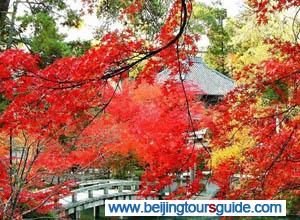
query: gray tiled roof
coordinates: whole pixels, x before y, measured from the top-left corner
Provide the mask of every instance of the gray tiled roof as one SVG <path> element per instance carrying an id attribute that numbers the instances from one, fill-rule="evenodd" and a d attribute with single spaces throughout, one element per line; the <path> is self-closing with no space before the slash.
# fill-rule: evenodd
<path id="1" fill-rule="evenodd" d="M 209 95 L 225 95 L 230 91 L 234 89 L 235 85 L 233 80 L 226 76 L 208 67 L 199 56 L 191 59 L 193 59 L 193 63 L 189 71 L 184 80 L 187 83 L 191 83 L 202 93 Z M 158 81 L 163 82 L 169 78 L 169 71 L 167 69 L 158 74 Z M 179 81 L 179 76 L 174 77 Z"/>

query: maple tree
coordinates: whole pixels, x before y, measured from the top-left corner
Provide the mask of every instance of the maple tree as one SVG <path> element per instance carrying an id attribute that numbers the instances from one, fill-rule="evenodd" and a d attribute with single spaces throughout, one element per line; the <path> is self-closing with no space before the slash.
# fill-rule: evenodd
<path id="1" fill-rule="evenodd" d="M 85 131 L 83 136 L 79 141 L 78 145 L 88 143 L 88 145 L 100 143 L 101 150 L 105 157 L 101 163 L 105 163 L 112 156 L 116 154 L 123 155 L 135 155 L 139 166 L 145 170 L 142 176 L 141 196 L 150 196 L 157 197 L 162 190 L 171 185 L 180 178 L 180 174 L 187 172 L 196 165 L 203 161 L 196 156 L 204 150 L 196 149 L 192 141 L 187 141 L 190 135 L 191 128 L 188 115 L 186 113 L 186 99 L 182 91 L 180 83 L 172 83 L 171 89 L 161 85 L 150 85 L 146 83 L 142 83 L 135 89 L 135 82 L 124 82 L 122 85 L 122 91 L 116 94 L 114 98 L 106 110 L 107 117 L 102 117 L 94 121 Z M 195 180 L 190 179 L 185 187 L 182 186 L 178 191 L 172 193 L 180 198 L 188 197 L 193 195 L 201 189 L 202 185 L 199 180 L 203 177 L 201 171 Z M 193 102 L 190 107 L 193 113 L 203 117 L 204 108 L 201 104 Z M 188 91 L 188 100 L 192 102 L 194 94 Z M 103 145 L 104 140 L 110 140 L 107 144 Z M 102 134 L 109 134 L 104 138 Z"/>
<path id="2" fill-rule="evenodd" d="M 184 33 L 188 17 L 191 11 L 191 2 L 182 1 L 174 1 L 164 24 L 151 45 L 129 28 L 109 33 L 102 38 L 99 44 L 79 57 L 70 57 L 59 59 L 52 64 L 43 68 L 40 65 L 40 57 L 20 50 L 7 50 L 0 54 L 0 75 L 1 93 L 9 103 L 0 117 L 1 134 L 4 138 L 1 147 L 1 180 L 1 218 L 6 219 L 18 219 L 32 212 L 44 213 L 56 207 L 59 198 L 69 192 L 69 188 L 74 185 L 74 181 L 63 181 L 57 184 L 52 184 L 51 177 L 56 176 L 63 176 L 69 180 L 68 175 L 75 170 L 79 171 L 96 165 L 94 161 L 103 158 L 103 151 L 90 140 L 86 143 L 81 137 L 107 109 L 114 97 L 117 98 L 117 91 L 121 80 L 129 77 L 128 72 L 136 70 L 143 61 L 143 67 L 139 72 L 139 84 L 142 79 L 150 83 L 154 83 L 156 73 L 163 68 L 169 68 L 172 76 L 180 70 L 183 74 L 187 69 L 185 64 L 189 54 L 195 54 L 196 48 L 192 37 Z M 138 13 L 140 4 L 133 3 L 123 11 L 124 16 Z M 149 151 L 149 158 L 144 158 L 145 163 L 150 164 L 155 161 L 149 159 L 151 155 Z M 175 172 L 180 166 L 176 166 L 163 173 Z M 101 143 L 105 146 L 111 137 L 106 137 Z M 154 150 L 158 151 L 163 146 L 157 145 Z M 123 118 L 130 113 L 124 112 Z M 171 103 L 165 103 L 165 109 Z M 150 135 L 150 128 L 145 128 Z M 183 131 L 179 129 L 176 134 Z M 187 156 L 188 150 L 183 154 Z M 189 121 L 185 119 L 187 126 Z M 183 144 L 182 141 L 175 144 Z M 185 168 L 189 166 L 189 160 Z"/>
<path id="3" fill-rule="evenodd" d="M 70 56 L 76 48 L 72 45 L 76 42 L 66 42 L 64 34 L 63 36 L 58 29 L 59 26 L 68 27 L 74 27 L 76 28 L 80 26 L 81 19 L 79 13 L 75 10 L 73 10 L 69 2 L 62 0 L 25 1 L 15 0 L 14 1 L 8 0 L 3 0 L 0 4 L 0 51 L 14 47 L 17 48 L 21 45 L 32 53 L 40 53 L 42 60 L 47 64 L 53 62 L 56 58 L 60 58 L 64 56 Z M 83 47 L 88 42 L 82 42 Z M 80 42 L 77 41 L 78 45 Z"/>
<path id="4" fill-rule="evenodd" d="M 213 108 L 215 120 L 214 138 L 211 143 L 214 153 L 213 157 L 214 161 L 213 178 L 220 187 L 219 198 L 236 199 L 287 199 L 294 202 L 295 214 L 299 213 L 298 205 L 300 184 L 299 179 L 300 156 L 299 99 L 300 68 L 299 55 L 300 46 L 296 38 L 294 42 L 278 40 L 267 40 L 270 47 L 271 58 L 257 64 L 250 64 L 236 74 L 237 88 L 228 95 L 223 102 Z M 259 19 L 267 19 L 266 14 L 292 6 L 298 6 L 300 1 L 252 1 L 259 12 Z M 273 4 L 273 9 L 268 8 Z"/>
<path id="5" fill-rule="evenodd" d="M 88 168 L 105 166 L 107 161 L 117 155 L 134 155 L 137 162 L 144 170 L 140 192 L 140 196 L 158 196 L 163 189 L 179 179 L 180 174 L 208 161 L 204 168 L 212 168 L 212 178 L 220 188 L 218 198 L 264 199 L 289 198 L 299 195 L 299 165 L 300 161 L 299 128 L 299 71 L 300 67 L 299 58 L 300 47 L 298 43 L 284 42 L 277 40 L 267 42 L 272 46 L 273 58 L 258 64 L 245 67 L 235 78 L 241 82 L 236 89 L 226 96 L 222 103 L 210 109 L 214 124 L 209 118 L 201 104 L 193 103 L 195 94 L 181 82 L 177 83 L 172 80 L 176 74 L 182 80 L 190 65 L 189 56 L 196 55 L 195 37 L 187 34 L 185 30 L 192 8 L 191 1 L 175 0 L 161 29 L 151 41 L 145 39 L 130 28 L 125 26 L 124 30 L 111 32 L 105 35 L 96 46 L 81 56 L 58 59 L 52 64 L 45 67 L 40 66 L 40 57 L 20 50 L 7 50 L 0 54 L 0 92 L 7 104 L 0 116 L 0 158 L 0 216 L 4 219 L 19 219 L 33 212 L 46 213 L 53 209 L 58 209 L 58 199 L 70 193 L 70 189 L 76 185 L 73 175 Z M 256 8 L 260 20 L 266 23 L 266 15 L 276 10 L 299 5 L 297 1 L 253 1 L 252 6 Z M 200 181 L 203 177 L 202 172 L 198 168 L 196 178 L 188 180 L 186 184 L 171 193 L 170 198 L 188 198 L 200 192 L 204 187 Z M 189 131 L 209 127 L 212 134 L 211 146 L 212 154 L 205 148 L 196 148 L 193 142 L 189 141 Z M 130 22 L 143 7 L 143 1 L 134 1 L 123 9 L 120 21 Z M 170 79 L 163 85 L 155 85 L 157 73 L 165 68 L 170 69 Z M 234 175 L 239 175 L 239 184 L 233 185 Z M 200 124 L 194 121 L 192 115 L 200 115 Z M 53 177 L 62 177 L 61 182 L 53 183 Z M 133 71 L 137 79 L 129 79 Z M 245 140 L 244 136 L 251 137 Z"/>
<path id="6" fill-rule="evenodd" d="M 297 0 L 278 0 L 280 1 L 272 0 L 248 0 L 248 1 L 250 5 L 255 11 L 257 15 L 258 21 L 262 23 L 267 23 L 269 15 L 277 11 L 282 11 L 289 8 L 296 7 L 300 6 L 300 2 Z"/>

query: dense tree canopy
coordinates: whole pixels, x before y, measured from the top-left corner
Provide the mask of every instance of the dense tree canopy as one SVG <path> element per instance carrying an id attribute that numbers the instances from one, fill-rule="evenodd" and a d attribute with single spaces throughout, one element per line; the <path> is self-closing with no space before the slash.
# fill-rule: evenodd
<path id="1" fill-rule="evenodd" d="M 40 65 L 40 56 L 31 54 L 18 50 L 7 50 L 0 55 L 1 83 L 1 92 L 10 103 L 1 116 L 0 122 L 3 139 L 3 147 L 4 153 L 1 163 L 2 186 L 1 199 L 1 214 L 4 219 L 14 219 L 29 212 L 47 210 L 55 205 L 49 201 L 57 201 L 58 196 L 62 196 L 66 190 L 68 182 L 55 185 L 45 193 L 36 190 L 48 185 L 50 176 L 61 175 L 74 165 L 79 165 L 84 168 L 88 167 L 90 162 L 95 155 L 102 159 L 100 150 L 95 154 L 93 153 L 99 149 L 92 146 L 77 150 L 77 143 L 87 127 L 93 123 L 102 114 L 116 94 L 121 80 L 128 77 L 128 73 L 136 68 L 139 63 L 144 62 L 140 73 L 148 83 L 153 83 L 157 72 L 167 66 L 175 75 L 180 70 L 183 75 L 186 70 L 186 65 L 182 65 L 182 61 L 188 60 L 187 54 L 193 54 L 195 50 L 192 37 L 184 33 L 191 5 L 183 1 L 175 1 L 161 30 L 153 40 L 156 44 L 149 45 L 147 41 L 137 35 L 128 27 L 123 31 L 117 31 L 106 34 L 97 46 L 79 57 L 70 57 L 57 60 L 52 64 L 45 67 Z M 139 11 L 139 5 L 133 4 L 124 9 L 124 14 L 134 14 Z M 21 153 L 20 159 L 16 160 L 13 155 L 19 148 Z M 76 156 L 77 151 L 85 156 Z M 20 143 L 16 143 L 16 138 L 20 139 Z M 173 144 L 183 144 L 178 141 Z M 189 120 L 185 119 L 188 126 Z"/>
<path id="2" fill-rule="evenodd" d="M 254 65 L 247 68 L 247 71 L 243 71 L 239 77 L 248 80 L 237 88 L 237 92 L 230 94 L 221 105 L 216 107 L 221 117 L 217 119 L 217 130 L 215 134 L 217 136 L 213 141 L 212 146 L 217 149 L 219 154 L 233 150 L 231 154 L 222 161 L 220 161 L 215 173 L 215 179 L 223 186 L 219 196 L 225 198 L 264 199 L 286 199 L 299 195 L 299 88 L 299 61 L 297 53 L 299 46 L 283 43 L 275 43 L 276 52 L 280 52 L 285 58 L 268 60 L 258 65 Z M 239 182 L 240 186 L 236 188 L 232 188 L 231 181 L 233 181 L 231 175 L 237 173 L 241 175 Z M 237 151 L 235 146 L 239 144 L 240 146 Z M 227 171 L 223 172 L 224 167 Z"/>
<path id="3" fill-rule="evenodd" d="M 244 199 L 286 199 L 290 201 L 289 205 L 290 213 L 299 214 L 299 121 L 299 47 L 298 39 L 291 34 L 273 38 L 278 32 L 278 28 L 273 33 L 263 32 L 268 36 L 258 44 L 267 46 L 263 51 L 267 53 L 263 61 L 261 57 L 254 62 L 248 64 L 236 72 L 235 78 L 239 86 L 226 97 L 224 101 L 214 108 L 216 127 L 211 145 L 214 149 L 212 158 L 215 169 L 214 179 L 222 189 L 219 193 L 219 198 Z M 272 25 L 276 24 L 270 17 L 267 21 L 266 13 L 272 11 L 261 9 L 274 2 L 264 1 L 264 5 L 259 5 L 259 21 L 269 22 L 265 30 L 271 30 Z M 291 6 L 285 5 L 285 1 L 275 7 L 280 9 Z M 297 1 L 290 1 L 291 5 L 298 5 Z M 252 50 L 257 48 L 251 46 L 246 50 Z M 257 55 L 263 55 L 256 50 Z M 246 44 L 251 43 L 245 40 Z"/>
<path id="4" fill-rule="evenodd" d="M 235 72 L 239 72 L 244 67 L 251 64 L 258 64 L 263 61 L 274 57 L 274 54 L 269 50 L 274 46 L 267 41 L 270 40 L 279 39 L 282 41 L 295 41 L 293 30 L 296 26 L 293 27 L 294 13 L 289 16 L 287 11 L 286 13 L 281 12 L 273 13 L 267 24 L 262 25 L 258 25 L 255 13 L 254 15 L 249 9 L 243 12 L 237 19 L 229 19 L 226 26 L 226 30 L 230 33 L 230 39 L 228 45 L 231 49 L 226 55 L 226 66 L 230 71 L 231 75 L 235 76 Z"/>
<path id="5" fill-rule="evenodd" d="M 1 16 L 0 43 L 0 50 L 12 48 L 24 48 L 35 54 L 39 54 L 43 62 L 41 63 L 44 65 L 52 63 L 55 59 L 73 55 L 74 45 L 81 46 L 76 42 L 66 42 L 64 35 L 60 33 L 58 29 L 62 26 L 67 27 L 79 27 L 81 21 L 79 12 L 71 9 L 68 2 L 63 0 L 39 1 L 23 1 L 17 0 L 11 1 L 4 1 L 3 6 L 0 5 Z M 80 42 L 81 45 L 87 46 L 87 42 Z M 82 52 L 78 55 L 82 55 Z"/>
<path id="6" fill-rule="evenodd" d="M 210 44 L 207 49 L 207 51 L 204 51 L 204 58 L 208 65 L 212 68 L 224 74 L 229 74 L 228 70 L 226 67 L 226 57 L 229 52 L 229 47 L 228 43 L 230 39 L 229 32 L 225 28 L 225 24 L 227 16 L 226 9 L 215 6 L 209 6 L 202 3 L 198 3 L 194 5 L 193 15 L 191 19 L 191 28 L 194 33 L 198 33 L 206 34 L 210 42 Z"/>
<path id="7" fill-rule="evenodd" d="M 47 1 L 36 9 L 37 13 L 19 18 L 23 29 L 33 24 L 35 28 L 27 51 L 16 49 L 5 50 L 0 55 L 0 189 L 0 215 L 2 219 L 20 219 L 33 213 L 43 213 L 59 209 L 58 199 L 70 193 L 75 184 L 74 175 L 89 168 L 114 167 L 111 163 L 114 159 L 126 158 L 143 170 L 140 196 L 158 196 L 163 189 L 175 182 L 182 173 L 196 168 L 196 179 L 190 179 L 171 194 L 169 198 L 189 198 L 204 190 L 202 170 L 212 170 L 212 180 L 221 188 L 217 197 L 223 199 L 286 199 L 298 203 L 300 186 L 299 97 L 300 46 L 297 37 L 293 42 L 286 39 L 261 39 L 268 47 L 269 56 L 263 61 L 240 67 L 234 75 L 238 85 L 218 105 L 205 109 L 193 89 L 193 85 L 184 83 L 184 79 L 192 62 L 189 58 L 197 54 L 195 42 L 199 38 L 187 29 L 193 8 L 192 2 L 184 0 L 164 1 L 163 5 L 168 5 L 167 10 L 156 11 L 161 1 L 154 1 L 158 4 L 149 5 L 149 1 L 125 1 L 101 2 L 101 7 L 108 7 L 111 16 L 117 14 L 118 21 L 124 24 L 123 29 L 106 32 L 94 47 L 86 51 L 84 45 L 74 43 L 75 49 L 63 42 L 63 36 L 59 34 L 53 15 L 39 8 L 52 4 L 64 11 L 66 7 L 63 1 Z M 299 1 L 250 0 L 250 4 L 255 10 L 259 20 L 263 26 L 274 11 L 299 6 Z M 226 42 L 228 37 L 214 16 L 200 12 L 210 28 Z M 195 147 L 195 131 L 207 127 L 211 137 L 208 146 Z M 157 75 L 164 67 L 170 70 L 169 80 L 162 84 L 158 84 Z M 159 26 L 140 28 L 140 24 L 153 24 L 147 11 L 157 12 Z M 85 4 L 92 10 L 96 10 L 95 1 L 85 0 Z M 8 46 L 12 39 L 10 29 L 7 36 L 5 30 L 1 36 L 3 40 L 8 36 Z M 222 18 L 226 15 L 224 11 L 209 8 Z M 61 177 L 60 183 L 53 181 L 54 177 Z M 296 204 L 293 211 L 298 212 Z"/>

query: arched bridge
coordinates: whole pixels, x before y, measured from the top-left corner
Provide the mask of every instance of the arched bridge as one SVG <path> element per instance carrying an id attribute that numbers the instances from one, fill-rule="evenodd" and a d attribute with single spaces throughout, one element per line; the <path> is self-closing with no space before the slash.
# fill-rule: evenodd
<path id="1" fill-rule="evenodd" d="M 90 208 L 94 208 L 94 214 L 95 216 L 99 215 L 99 207 L 104 204 L 106 199 L 119 199 L 126 200 L 133 199 L 137 194 L 139 188 L 140 182 L 138 181 L 116 180 L 93 180 L 89 181 L 86 181 L 80 184 L 79 185 L 79 189 L 74 190 L 72 195 L 65 197 L 60 200 L 66 215 L 73 216 L 74 219 L 78 219 L 80 216 L 80 211 L 86 209 Z"/>
<path id="2" fill-rule="evenodd" d="M 78 189 L 72 191 L 72 194 L 63 198 L 59 201 L 62 205 L 64 212 L 63 216 L 69 216 L 73 219 L 80 219 L 80 212 L 85 209 L 93 208 L 94 212 L 94 217 L 100 217 L 100 206 L 104 205 L 106 199 L 114 200 L 130 200 L 135 199 L 138 192 L 140 183 L 139 181 L 119 180 L 88 180 L 80 183 Z M 205 183 L 207 189 L 193 199 L 203 199 L 207 200 L 213 198 L 219 189 L 218 186 L 212 183 Z M 175 183 L 167 189 L 163 190 L 162 193 L 166 195 L 177 188 L 179 184 Z"/>

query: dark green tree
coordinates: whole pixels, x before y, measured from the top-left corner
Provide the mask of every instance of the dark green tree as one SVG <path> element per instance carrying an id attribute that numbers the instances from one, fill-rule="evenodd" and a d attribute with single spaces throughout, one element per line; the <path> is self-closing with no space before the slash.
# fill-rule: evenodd
<path id="1" fill-rule="evenodd" d="M 34 26 L 34 31 L 32 37 L 28 39 L 25 43 L 28 47 L 32 53 L 38 54 L 39 53 L 45 65 L 53 62 L 56 58 L 60 58 L 66 56 L 71 56 L 71 49 L 69 45 L 64 41 L 64 36 L 61 34 L 59 34 L 57 26 L 53 18 L 48 13 L 44 12 L 39 12 L 34 15 L 27 15 L 19 18 L 19 21 L 21 21 L 20 30 L 27 29 L 30 25 Z"/>
<path id="2" fill-rule="evenodd" d="M 144 35 L 149 36 L 149 39 L 153 37 L 160 29 L 164 23 L 165 18 L 169 8 L 173 0 L 146 0 L 141 3 L 142 10 L 137 14 L 133 17 L 127 17 L 127 25 L 134 29 L 135 31 L 140 32 Z M 115 22 L 118 17 L 122 15 L 122 11 L 128 7 L 132 2 L 132 0 L 126 0 L 122 1 L 116 0 L 107 0 L 97 1 L 93 1 L 97 8 L 97 16 L 102 19 L 105 18 L 106 22 L 102 24 L 99 28 L 100 36 L 104 32 L 110 28 L 110 25 Z"/>
<path id="3" fill-rule="evenodd" d="M 5 22 L 9 6 L 10 2 L 10 0 L 1 0 L 0 3 L 0 30 L 2 30 L 5 25 Z"/>
<path id="4" fill-rule="evenodd" d="M 208 38 L 210 43 L 205 54 L 204 58 L 208 65 L 215 69 L 224 74 L 228 74 L 228 70 L 226 67 L 226 59 L 227 55 L 230 50 L 228 43 L 230 40 L 230 35 L 229 31 L 225 27 L 225 21 L 227 17 L 227 13 L 226 9 L 217 6 L 209 6 L 202 3 L 198 3 L 194 5 L 193 17 L 191 19 L 191 27 L 190 27 L 192 31 L 197 33 L 206 34 Z"/>
<path id="5" fill-rule="evenodd" d="M 1 26 L 0 45 L 2 50 L 15 47 L 25 46 L 30 51 L 41 56 L 43 66 L 53 62 L 56 58 L 60 58 L 66 56 L 75 55 L 72 53 L 75 49 L 71 46 L 80 46 L 78 41 L 76 44 L 65 42 L 65 36 L 59 32 L 59 26 L 78 27 L 81 21 L 79 12 L 72 10 L 65 0 L 44 0 L 30 1 L 16 0 L 14 1 L 10 1 L 10 6 L 0 4 L 2 8 L 1 19 Z M 86 47 L 88 42 L 84 42 L 84 47 L 81 48 L 89 48 L 91 47 Z"/>

